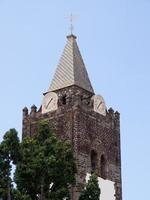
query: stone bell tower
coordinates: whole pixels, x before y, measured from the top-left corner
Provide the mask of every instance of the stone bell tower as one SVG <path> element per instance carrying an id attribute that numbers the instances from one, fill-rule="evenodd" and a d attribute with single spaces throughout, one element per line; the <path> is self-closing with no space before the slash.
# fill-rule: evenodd
<path id="1" fill-rule="evenodd" d="M 62 140 L 70 140 L 72 144 L 77 165 L 78 172 L 76 176 L 76 186 L 72 192 L 72 200 L 78 200 L 79 193 L 84 186 L 87 175 L 88 175 L 95 171 L 99 177 L 99 182 L 101 189 L 101 200 L 122 200 L 121 181 L 121 168 L 120 135 L 120 116 L 119 112 L 115 111 L 111 108 L 107 109 L 105 102 L 102 96 L 95 94 L 90 81 L 81 55 L 76 40 L 76 36 L 72 35 L 67 36 L 67 42 L 55 73 L 54 77 L 48 90 L 44 95 L 42 104 L 39 110 L 33 105 L 29 114 L 27 107 L 23 108 L 23 137 L 28 135 L 31 136 L 36 133 L 37 124 L 38 120 L 47 119 L 50 127 Z"/>

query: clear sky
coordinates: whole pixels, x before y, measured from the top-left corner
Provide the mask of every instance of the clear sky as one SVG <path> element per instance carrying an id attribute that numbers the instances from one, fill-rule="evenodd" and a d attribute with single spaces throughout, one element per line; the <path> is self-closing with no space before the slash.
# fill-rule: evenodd
<path id="1" fill-rule="evenodd" d="M 0 103 L 1 107 L 0 124 L 0 140 L 2 140 L 2 136 L 8 129 L 13 127 L 17 129 L 21 136 L 22 120 L 22 109 L 25 105 L 30 108 L 32 104 L 40 106 L 42 99 L 42 93 L 47 90 L 66 42 L 66 36 L 69 32 L 69 22 L 68 17 L 71 12 L 75 14 L 77 19 L 74 23 L 75 29 L 74 33 L 78 36 L 77 41 L 89 74 L 92 83 L 96 93 L 100 94 L 104 97 L 108 107 L 112 107 L 121 113 L 121 130 L 122 152 L 122 168 L 123 194 L 124 200 L 144 200 L 149 198 L 150 174 L 150 93 L 149 89 L 150 83 L 150 0 L 52 0 L 0 0 L 0 90 L 1 94 Z"/>

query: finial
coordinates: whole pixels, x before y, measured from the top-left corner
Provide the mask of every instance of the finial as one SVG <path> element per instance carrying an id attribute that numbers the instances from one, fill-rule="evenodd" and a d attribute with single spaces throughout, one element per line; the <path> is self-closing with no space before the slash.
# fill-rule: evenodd
<path id="1" fill-rule="evenodd" d="M 113 115 L 114 111 L 111 107 L 108 109 L 109 113 L 112 113 Z"/>
<path id="2" fill-rule="evenodd" d="M 31 107 L 31 111 L 32 111 L 36 112 L 37 108 L 35 105 L 32 105 Z"/>
<path id="3" fill-rule="evenodd" d="M 73 22 L 76 18 L 71 12 L 70 18 L 69 16 L 70 22 L 70 27 L 71 35 L 73 35 L 74 25 L 73 27 Z"/>
<path id="4" fill-rule="evenodd" d="M 28 114 L 28 109 L 29 108 L 25 107 L 23 109 L 23 117 L 26 117 Z"/>

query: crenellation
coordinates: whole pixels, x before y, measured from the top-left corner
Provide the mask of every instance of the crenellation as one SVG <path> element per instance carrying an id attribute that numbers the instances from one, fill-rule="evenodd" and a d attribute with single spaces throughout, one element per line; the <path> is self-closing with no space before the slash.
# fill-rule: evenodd
<path id="1" fill-rule="evenodd" d="M 23 109 L 23 118 L 27 117 L 28 115 L 28 109 L 29 108 L 25 107 Z"/>
<path id="2" fill-rule="evenodd" d="M 30 116 L 33 118 L 36 117 L 37 107 L 34 105 L 32 105 L 31 108 Z"/>

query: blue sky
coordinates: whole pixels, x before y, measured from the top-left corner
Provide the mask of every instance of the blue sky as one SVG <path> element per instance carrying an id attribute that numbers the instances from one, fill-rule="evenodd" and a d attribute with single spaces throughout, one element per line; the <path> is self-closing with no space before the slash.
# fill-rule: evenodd
<path id="1" fill-rule="evenodd" d="M 149 24 L 150 20 L 150 0 L 80 0 L 0 0 L 0 90 L 1 94 L 0 103 L 1 107 L 0 124 L 0 140 L 2 140 L 2 136 L 8 129 L 13 127 L 17 129 L 21 136 L 22 120 L 22 109 L 25 105 L 30 108 L 33 104 L 40 106 L 42 99 L 42 93 L 47 90 L 66 42 L 66 36 L 69 32 L 69 22 L 68 17 L 71 12 L 75 14 L 77 19 L 74 23 L 75 29 L 74 33 L 78 36 L 77 41 L 89 74 L 92 83 L 96 93 L 100 94 L 104 97 L 108 107 L 112 107 L 121 113 L 121 131 L 122 153 L 122 168 L 123 194 L 124 200 L 141 200 L 148 199 L 149 195 L 150 165 L 150 128 L 149 124 L 150 118 L 150 94 L 149 90 L 150 80 L 150 28 Z"/>

